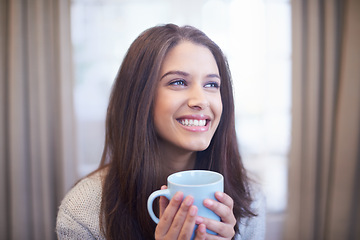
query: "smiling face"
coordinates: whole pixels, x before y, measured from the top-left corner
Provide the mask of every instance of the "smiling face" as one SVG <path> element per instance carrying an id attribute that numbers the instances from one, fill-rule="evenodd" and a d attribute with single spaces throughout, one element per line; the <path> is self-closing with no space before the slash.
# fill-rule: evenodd
<path id="1" fill-rule="evenodd" d="M 219 71 L 214 57 L 208 48 L 188 41 L 183 41 L 170 50 L 166 55 L 161 67 L 160 74 L 154 105 L 154 118 L 155 128 L 159 138 L 160 147 L 170 147 L 191 152 L 204 150 L 208 147 L 220 121 L 222 110 L 222 104 L 220 90 L 221 80 L 219 76 Z"/>

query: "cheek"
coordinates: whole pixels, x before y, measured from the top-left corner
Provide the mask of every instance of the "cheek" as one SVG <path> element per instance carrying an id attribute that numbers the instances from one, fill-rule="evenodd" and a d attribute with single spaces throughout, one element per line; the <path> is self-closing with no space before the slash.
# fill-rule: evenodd
<path id="1" fill-rule="evenodd" d="M 166 98 L 163 98 L 163 100 L 160 99 L 155 102 L 154 109 L 155 117 L 160 118 L 164 117 L 164 114 L 168 115 L 173 107 L 171 106 L 171 102 L 170 100 L 166 100 Z"/>
<path id="2" fill-rule="evenodd" d="M 223 105 L 220 97 L 220 100 L 215 103 L 213 111 L 215 115 L 215 119 L 216 129 L 218 128 L 221 118 L 223 109 Z"/>
<path id="3" fill-rule="evenodd" d="M 215 113 L 217 118 L 220 119 L 220 118 L 222 114 L 223 106 L 221 98 L 221 96 L 216 97 L 218 98 L 213 98 L 212 107 L 213 105 L 213 112 Z"/>
<path id="4" fill-rule="evenodd" d="M 164 95 L 161 91 L 158 91 L 155 96 L 153 108 L 154 110 L 153 109 L 154 114 L 154 118 L 157 118 L 161 116 L 161 114 L 164 110 L 166 106 L 166 104 L 164 100 L 165 96 Z"/>
<path id="5" fill-rule="evenodd" d="M 155 127 L 158 132 L 160 126 L 160 128 L 162 127 L 164 122 L 166 122 L 167 112 L 166 107 L 163 102 L 157 102 L 154 106 L 154 117 L 153 115 Z"/>
<path id="6" fill-rule="evenodd" d="M 155 100 L 154 103 L 154 116 L 155 124 L 157 124 L 166 125 L 170 123 L 173 118 L 175 113 L 178 108 L 178 101 L 175 100 L 173 96 L 165 94 L 159 94 Z"/>
<path id="7" fill-rule="evenodd" d="M 184 103 L 184 95 L 185 94 L 168 91 L 159 91 L 157 97 L 156 96 L 155 101 L 154 108 L 155 112 L 161 112 L 161 113 L 169 115 L 170 114 L 174 114 Z"/>

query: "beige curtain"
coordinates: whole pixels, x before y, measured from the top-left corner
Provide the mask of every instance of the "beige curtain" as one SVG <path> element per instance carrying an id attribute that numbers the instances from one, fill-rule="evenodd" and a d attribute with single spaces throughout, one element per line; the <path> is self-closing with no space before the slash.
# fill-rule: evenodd
<path id="1" fill-rule="evenodd" d="M 65 193 L 72 185 L 76 177 L 75 159 L 74 122 L 72 89 L 73 85 L 71 58 L 70 23 L 70 0 L 0 0 L 0 7 L 0 239 L 55 239 L 55 222 L 58 206 Z"/>
<path id="2" fill-rule="evenodd" d="M 293 18 L 293 119 L 292 146 L 289 165 L 289 199 L 286 225 L 285 230 L 285 239 L 293 240 L 344 239 L 360 239 L 360 87 L 360 0 L 331 0 L 327 1 L 317 0 L 310 0 L 304 1 L 292 0 Z"/>

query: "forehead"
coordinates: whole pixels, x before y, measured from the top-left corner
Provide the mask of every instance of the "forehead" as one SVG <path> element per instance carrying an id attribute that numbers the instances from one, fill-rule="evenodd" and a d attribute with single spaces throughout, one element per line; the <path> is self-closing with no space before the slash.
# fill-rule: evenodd
<path id="1" fill-rule="evenodd" d="M 189 41 L 182 41 L 174 47 L 166 54 L 161 67 L 161 73 L 168 71 L 178 70 L 191 71 L 200 70 L 218 74 L 218 67 L 216 63 L 215 59 L 211 51 L 206 47 L 202 45 L 193 43 Z"/>

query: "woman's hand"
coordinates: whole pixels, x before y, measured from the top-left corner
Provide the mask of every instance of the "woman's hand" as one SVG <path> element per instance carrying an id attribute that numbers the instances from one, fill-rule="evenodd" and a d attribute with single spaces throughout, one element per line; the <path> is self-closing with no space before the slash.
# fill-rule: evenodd
<path id="1" fill-rule="evenodd" d="M 161 196 L 159 201 L 160 215 L 160 219 L 155 231 L 155 239 L 159 240 L 162 239 L 186 239 L 186 240 L 190 239 L 193 233 L 195 225 L 196 220 L 198 219 L 197 214 L 197 207 L 193 205 L 194 200 L 192 196 L 188 196 L 183 200 L 183 192 L 177 192 L 170 201 L 165 197 Z M 206 228 L 204 224 L 200 224 L 196 232 L 195 240 L 204 240 L 206 236 Z M 161 189 L 166 189 L 166 186 L 162 186 Z"/>
<path id="2" fill-rule="evenodd" d="M 215 192 L 215 196 L 218 201 L 213 200 L 209 199 L 204 200 L 204 205 L 211 210 L 221 218 L 221 222 L 215 220 L 204 218 L 198 217 L 196 223 L 199 224 L 205 224 L 206 228 L 212 231 L 217 233 L 219 235 L 206 234 L 206 240 L 219 239 L 232 239 L 235 234 L 234 227 L 236 223 L 236 219 L 233 213 L 233 199 L 225 193 L 219 192 Z"/>

